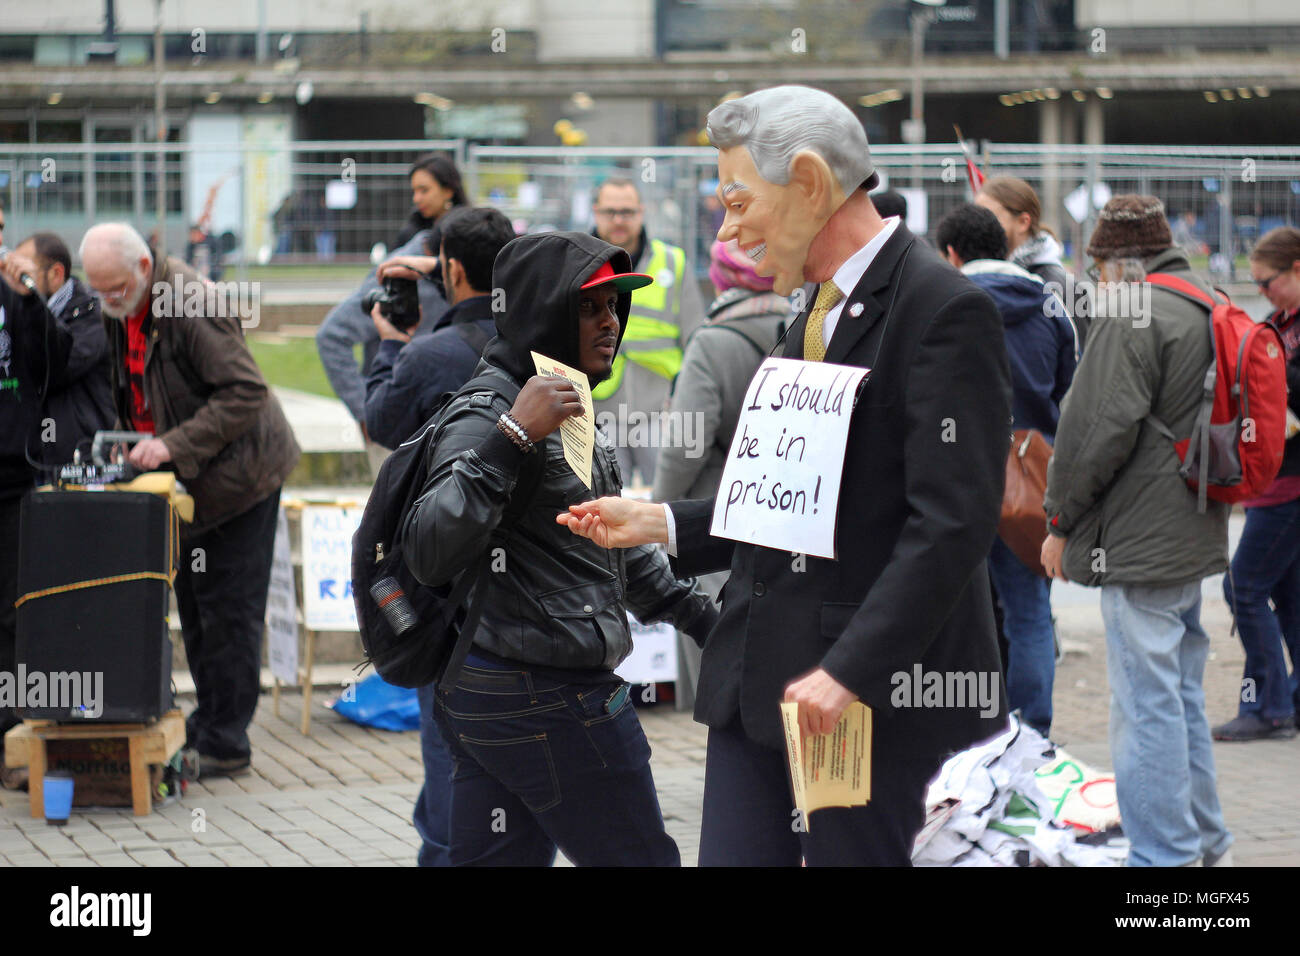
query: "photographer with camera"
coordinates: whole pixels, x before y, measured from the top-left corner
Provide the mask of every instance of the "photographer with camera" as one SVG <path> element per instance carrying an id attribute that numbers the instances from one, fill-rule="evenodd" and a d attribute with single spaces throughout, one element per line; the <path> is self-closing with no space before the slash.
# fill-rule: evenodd
<path id="1" fill-rule="evenodd" d="M 414 433 L 431 415 L 440 395 L 457 389 L 471 378 L 487 341 L 497 334 L 490 295 L 492 267 L 499 250 L 515 236 L 509 219 L 493 208 L 456 209 L 441 221 L 442 242 L 438 257 L 400 257 L 383 263 L 378 270 L 386 290 L 399 283 L 391 292 L 371 294 L 372 318 L 381 340 L 367 383 L 364 421 L 371 439 L 392 449 Z M 439 261 L 450 307 L 432 333 L 412 338 L 413 327 L 419 319 L 418 302 L 412 302 L 415 277 L 430 270 Z"/>
<path id="2" fill-rule="evenodd" d="M 319 358 L 332 388 L 357 422 L 365 429 L 366 377 L 381 343 L 370 315 L 371 308 L 365 304 L 366 297 L 381 287 L 377 271 L 372 271 L 360 287 L 337 305 L 328 313 L 317 331 L 315 339 Z M 438 325 L 447 308 L 441 284 L 430 277 L 421 277 L 416 283 L 420 307 L 420 330 L 431 330 Z M 437 245 L 430 245 L 435 233 L 425 229 L 396 251 L 396 257 L 428 257 L 437 253 Z M 376 472 L 388 450 L 369 440 L 366 446 L 372 467 Z M 358 365 L 354 349 L 357 344 L 362 345 L 362 362 Z"/>

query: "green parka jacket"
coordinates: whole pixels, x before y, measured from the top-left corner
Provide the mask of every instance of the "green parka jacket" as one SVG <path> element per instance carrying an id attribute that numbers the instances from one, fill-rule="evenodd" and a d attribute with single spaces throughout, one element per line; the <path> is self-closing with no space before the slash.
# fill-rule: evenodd
<path id="1" fill-rule="evenodd" d="M 1049 532 L 1067 537 L 1063 564 L 1067 578 L 1086 585 L 1121 584 L 1172 586 L 1199 580 L 1227 569 L 1227 506 L 1210 500 L 1205 514 L 1197 513 L 1197 498 L 1178 473 L 1180 463 L 1173 446 L 1146 418 L 1153 414 L 1181 438 L 1189 434 L 1203 395 L 1203 379 L 1212 357 L 1207 310 L 1146 282 L 1102 287 L 1092 299 L 1096 305 L 1086 348 L 1063 402 L 1045 496 Z M 1173 247 L 1145 261 L 1147 273 L 1169 273 L 1208 289 L 1192 272 L 1184 253 Z"/>

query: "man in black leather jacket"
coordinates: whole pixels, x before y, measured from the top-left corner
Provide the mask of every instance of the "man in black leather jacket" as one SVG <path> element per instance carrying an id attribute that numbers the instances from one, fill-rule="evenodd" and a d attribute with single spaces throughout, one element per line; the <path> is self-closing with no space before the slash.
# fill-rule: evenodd
<path id="1" fill-rule="evenodd" d="M 452 865 L 549 865 L 558 847 L 578 865 L 678 865 L 681 857 L 665 829 L 649 767 L 649 748 L 623 682 L 612 671 L 632 650 L 626 609 L 644 623 L 667 620 L 702 642 L 717 614 L 706 596 L 693 582 L 675 579 L 665 553 L 652 545 L 607 551 L 555 524 L 555 514 L 594 495 L 620 493 L 621 480 L 612 442 L 597 428 L 589 489 L 568 464 L 558 428 L 570 416 L 583 414 L 578 392 L 569 381 L 534 375 L 533 351 L 581 370 L 592 385 L 607 377 L 627 323 L 632 290 L 652 280 L 631 274 L 627 252 L 583 233 L 548 233 L 517 238 L 500 252 L 493 270 L 493 293 L 505 299 L 481 366 L 524 386 L 512 406 L 500 393 L 465 391 L 452 400 L 428 456 L 426 485 L 407 518 L 405 560 L 415 576 L 428 585 L 443 584 L 490 553 L 490 569 L 475 586 L 487 589 L 471 652 L 456 685 L 437 691 L 436 718 L 454 756 L 449 854 Z M 527 494 L 531 503 L 507 530 L 499 526 L 514 494 Z M 526 455 L 543 456 L 540 483 L 523 478 Z"/>

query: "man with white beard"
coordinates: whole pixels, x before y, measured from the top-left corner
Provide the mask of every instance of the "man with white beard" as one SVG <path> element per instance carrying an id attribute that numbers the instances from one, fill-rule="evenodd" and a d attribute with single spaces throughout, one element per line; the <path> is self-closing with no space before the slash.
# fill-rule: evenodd
<path id="1" fill-rule="evenodd" d="M 199 752 L 201 777 L 241 775 L 250 771 L 251 749 L 247 733 L 258 701 L 262 632 L 281 486 L 299 458 L 299 449 L 279 404 L 270 391 L 244 341 L 239 320 L 231 309 L 211 306 L 202 278 L 185 264 L 154 253 L 134 229 L 123 222 L 92 226 L 79 250 L 88 284 L 101 298 L 110 347 L 113 402 L 119 426 L 154 435 L 130 450 L 129 462 L 142 471 L 173 469 L 195 501 L 194 521 L 182 528 L 182 560 L 174 583 L 189 666 L 195 681 L 198 704 L 187 720 L 188 746 Z"/>

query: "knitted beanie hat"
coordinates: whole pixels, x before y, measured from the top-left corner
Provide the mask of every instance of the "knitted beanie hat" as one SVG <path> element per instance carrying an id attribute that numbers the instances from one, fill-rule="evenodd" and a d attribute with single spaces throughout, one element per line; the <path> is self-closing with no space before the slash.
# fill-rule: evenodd
<path id="1" fill-rule="evenodd" d="M 1154 196 L 1131 194 L 1120 194 L 1110 199 L 1099 213 L 1097 224 L 1086 250 L 1087 255 L 1096 260 L 1131 258 L 1146 259 L 1171 247 L 1173 243 L 1170 229 L 1162 202 Z"/>

